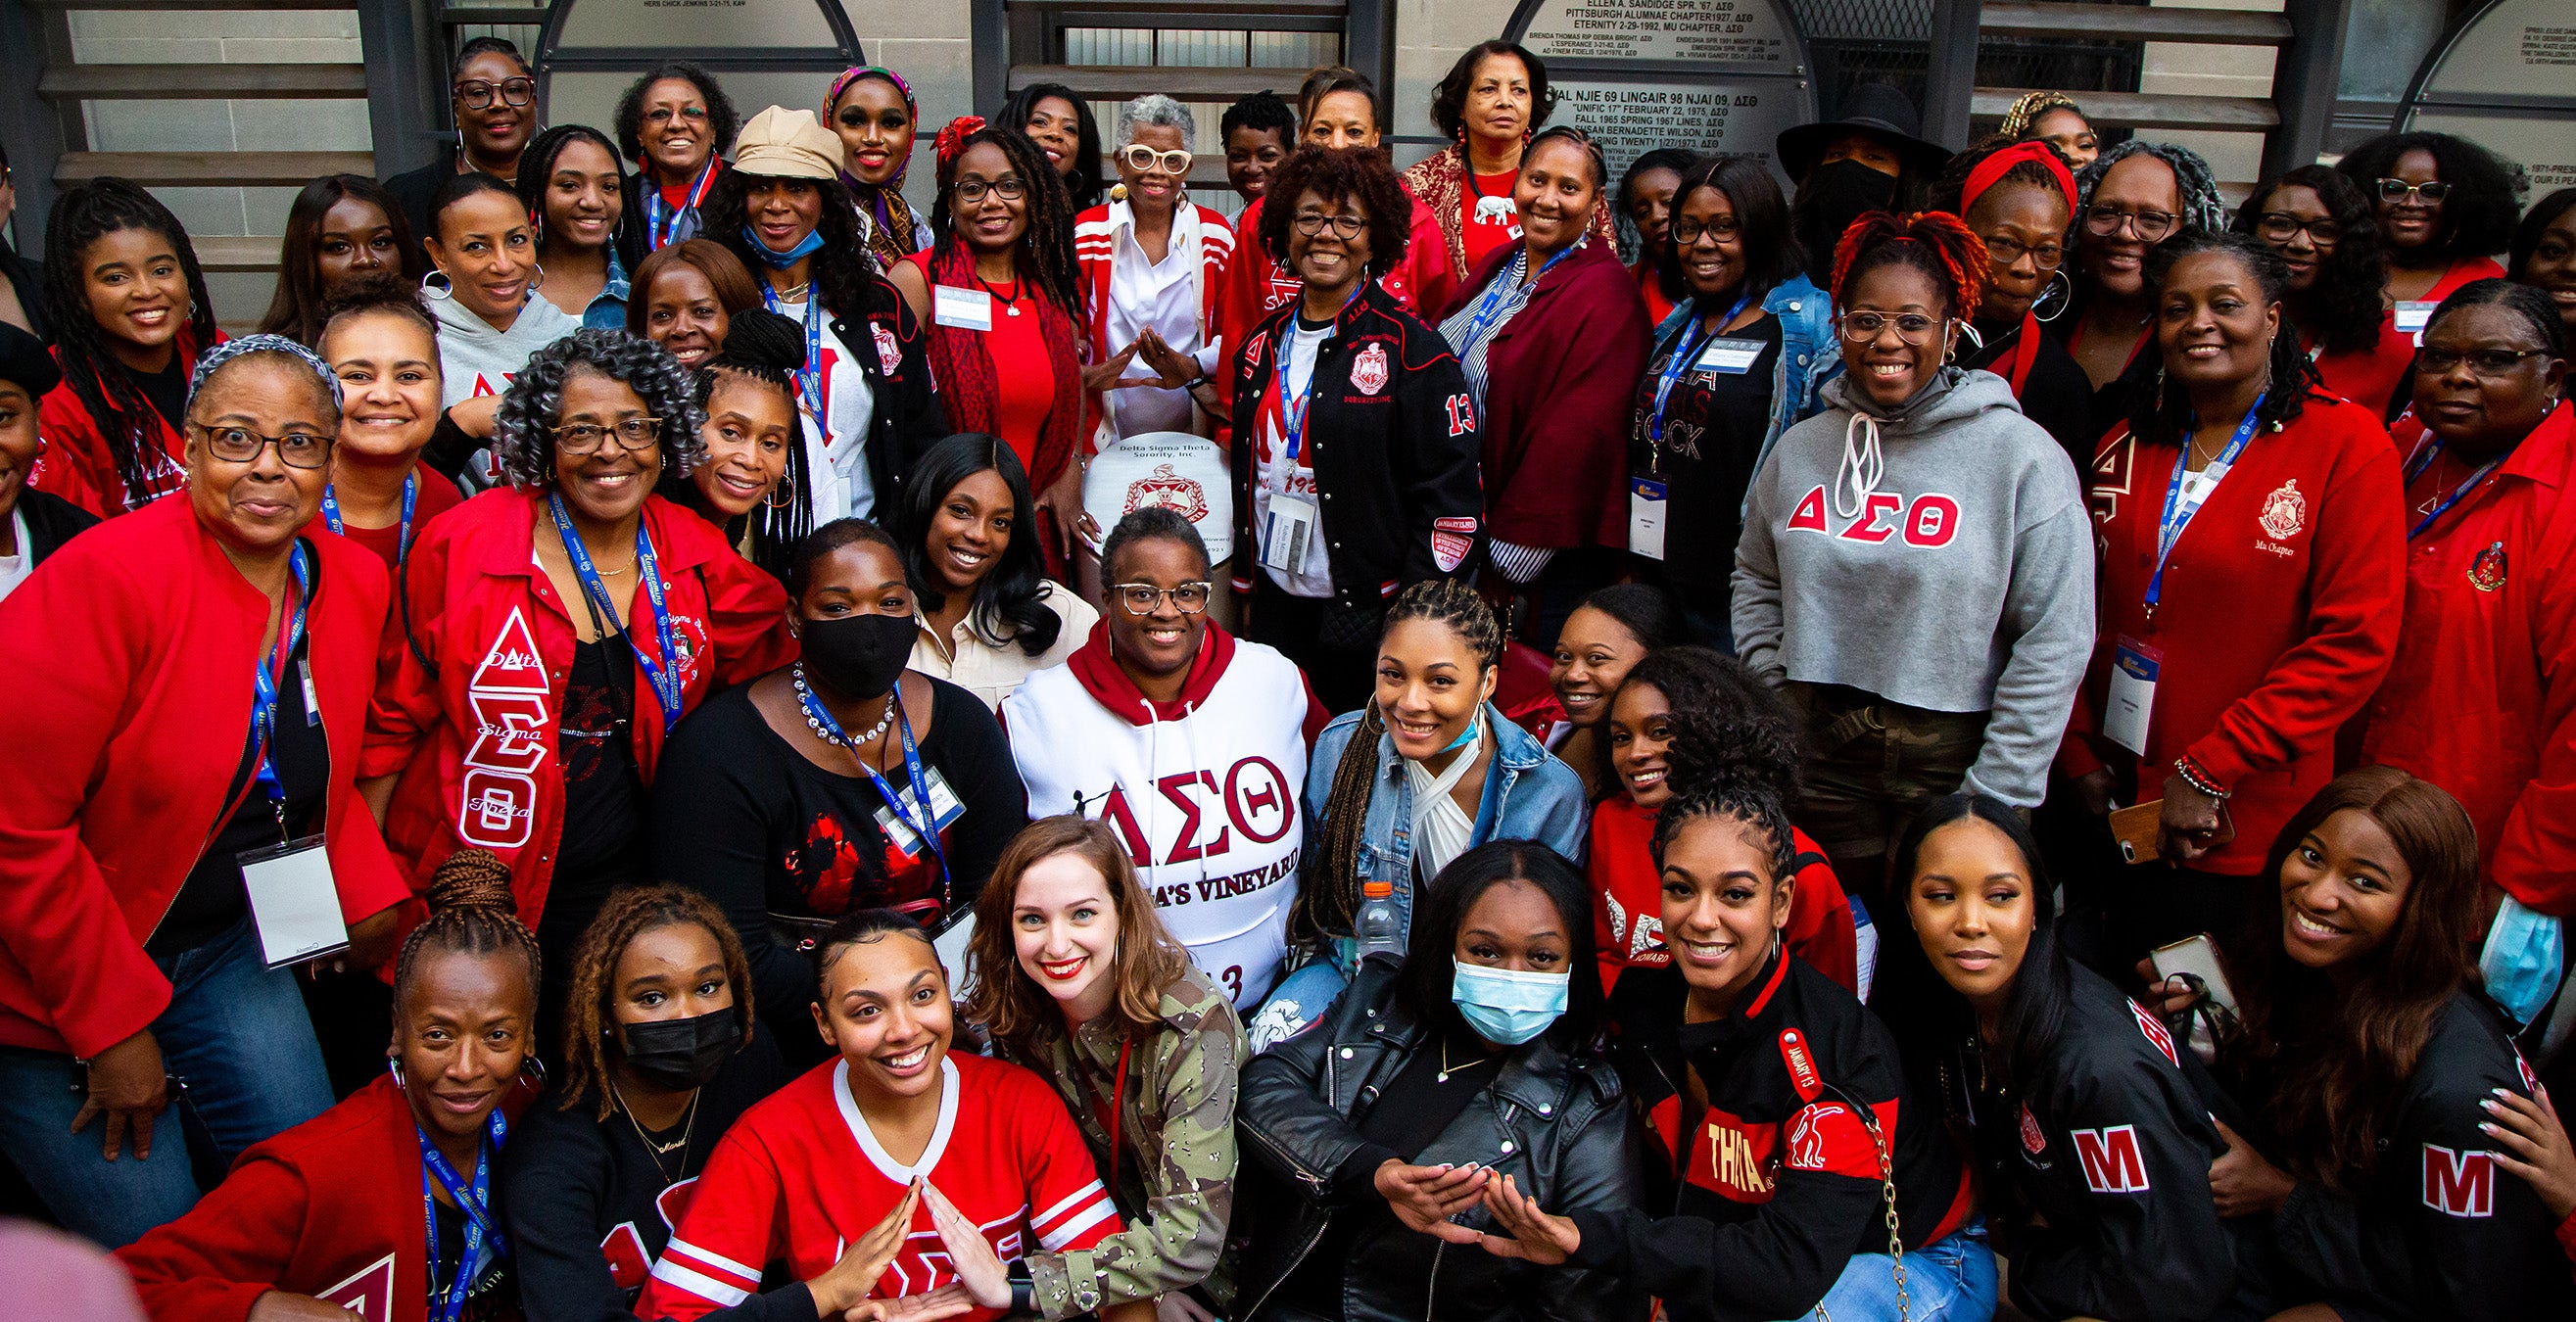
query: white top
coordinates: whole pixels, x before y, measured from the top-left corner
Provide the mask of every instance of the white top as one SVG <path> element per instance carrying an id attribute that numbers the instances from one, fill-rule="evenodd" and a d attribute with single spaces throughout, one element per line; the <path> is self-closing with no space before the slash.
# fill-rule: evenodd
<path id="1" fill-rule="evenodd" d="M 818 436 L 799 390 L 799 407 L 809 423 L 805 430 L 808 471 L 813 477 L 812 505 L 815 526 L 843 517 L 868 517 L 873 513 L 875 494 L 865 452 L 873 418 L 873 392 L 862 369 L 831 327 L 827 312 L 818 325 L 822 364 L 823 434 Z M 781 302 L 778 312 L 803 327 L 809 304 Z"/>
<path id="2" fill-rule="evenodd" d="M 1253 485 L 1253 527 L 1265 562 L 1271 538 L 1270 509 L 1274 495 L 1282 493 L 1303 500 L 1312 511 L 1321 509 L 1311 462 L 1311 431 L 1303 434 L 1293 464 L 1283 455 L 1286 440 L 1283 411 L 1291 401 L 1307 399 L 1320 345 L 1332 334 L 1334 327 L 1305 328 L 1302 317 L 1294 315 L 1283 329 L 1282 346 L 1287 368 L 1285 399 L 1281 398 L 1276 380 L 1263 386 L 1265 396 L 1257 412 L 1255 445 L 1258 481 Z M 1263 566 L 1271 581 L 1291 595 L 1308 598 L 1331 598 L 1333 589 L 1327 544 L 1317 513 L 1317 525 L 1310 531 L 1303 565 L 1294 572 Z"/>
<path id="3" fill-rule="evenodd" d="M 1463 748 L 1444 771 L 1435 775 L 1422 762 L 1401 758 L 1412 797 L 1414 842 L 1412 851 L 1424 877 L 1435 876 L 1474 843 L 1474 818 L 1459 805 L 1452 791 L 1486 754 L 1481 705 L 1471 719 L 1473 739 Z"/>
<path id="4" fill-rule="evenodd" d="M 960 620 L 945 640 L 935 633 L 926 616 L 916 615 L 917 629 L 907 668 L 964 687 L 993 711 L 1033 673 L 1064 663 L 1086 640 L 1100 616 L 1090 604 L 1062 586 L 1049 582 L 1041 600 L 1063 623 L 1053 646 L 1033 657 L 1012 641 L 996 646 L 977 634 L 970 615 Z"/>
<path id="5" fill-rule="evenodd" d="M 1216 349 L 1200 344 L 1201 295 L 1196 277 L 1202 261 L 1198 243 L 1185 240 L 1195 236 L 1195 225 L 1184 226 L 1177 215 L 1162 262 L 1152 262 L 1136 239 L 1131 213 L 1120 203 L 1112 205 L 1113 241 L 1112 275 L 1107 320 L 1109 343 L 1102 352 L 1112 353 L 1132 342 L 1150 325 L 1172 348 L 1197 360 L 1202 373 L 1215 369 Z M 1116 435 L 1121 437 L 1157 431 L 1192 431 L 1195 411 L 1187 390 L 1139 387 L 1107 392 Z M 1142 355 L 1131 363 L 1129 375 L 1142 375 Z"/>
<path id="6" fill-rule="evenodd" d="M 13 507 L 9 515 L 14 531 L 15 555 L 0 556 L 0 599 L 4 599 L 33 572 L 34 564 L 29 530 L 22 510 Z"/>

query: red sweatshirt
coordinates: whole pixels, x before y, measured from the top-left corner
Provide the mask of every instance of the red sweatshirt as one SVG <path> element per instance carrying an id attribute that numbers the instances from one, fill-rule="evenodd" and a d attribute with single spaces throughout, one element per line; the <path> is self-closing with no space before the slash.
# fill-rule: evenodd
<path id="1" fill-rule="evenodd" d="M 1517 545 L 1561 549 L 1627 545 L 1627 455 L 1632 407 L 1650 349 L 1650 329 L 1634 279 L 1605 243 L 1585 243 L 1540 275 L 1526 305 L 1492 335 L 1486 350 L 1482 464 L 1490 537 Z M 1508 244 L 1486 255 L 1433 324 L 1445 322 L 1506 274 L 1521 245 Z"/>
<path id="2" fill-rule="evenodd" d="M 28 486 L 60 496 L 105 519 L 133 508 L 100 424 L 70 386 L 68 378 L 75 370 L 57 349 L 56 359 L 64 364 L 65 381 L 39 401 L 39 424 L 46 443 L 28 478 Z M 184 438 L 146 403 L 141 410 L 155 446 L 151 500 L 180 489 L 184 479 Z M 174 348 L 182 377 L 192 377 L 199 351 L 192 330 L 183 324 Z M 218 331 L 213 342 L 220 344 L 228 338 Z"/>
<path id="3" fill-rule="evenodd" d="M 2060 768 L 2075 776 L 2107 764 L 2134 767 L 2141 801 L 2156 798 L 2176 759 L 2186 756 L 2232 796 L 2227 805 L 2237 836 L 2190 865 L 2204 872 L 2248 876 L 2258 871 L 2277 831 L 2333 774 L 2334 733 L 2377 689 L 2397 642 L 2404 578 L 2400 483 L 2395 455 L 2376 416 L 2360 406 L 2312 394 L 2299 418 L 2277 433 L 2258 433 L 2184 531 L 2166 564 L 2160 605 L 2150 625 L 2143 598 L 2154 568 L 2158 529 L 2179 446 L 2140 446 L 2122 423 L 2105 436 L 2092 469 L 2089 495 L 2103 553 L 2097 585 L 2099 620 L 2095 652 L 2061 751 Z M 2113 655 L 2125 635 L 2163 654 L 2142 760 L 2105 738 L 2100 729 Z"/>
<path id="4" fill-rule="evenodd" d="M 2529 907 L 2560 916 L 2576 915 L 2576 682 L 2565 682 L 2576 663 L 2576 404 L 2562 404 L 2516 447 L 2508 461 L 2406 548 L 2404 625 L 2388 675 L 2364 716 L 2363 761 L 2393 765 L 2441 786 L 2460 800 L 2476 829 L 2486 876 Z M 2427 437 L 2412 417 L 2400 420 L 2401 451 L 2411 456 Z M 2401 527 L 2412 529 L 2433 483 L 2427 480 L 2405 506 Z M 2462 478 L 2453 474 L 2438 495 L 2445 498 Z"/>
<path id="5" fill-rule="evenodd" d="M 323 1114 L 251 1148 L 238 1159 L 229 1175 L 184 1217 L 155 1229 L 115 1254 L 129 1268 L 152 1322 L 236 1322 L 247 1318 L 258 1297 L 273 1291 L 312 1296 L 349 1309 L 365 1322 L 424 1322 L 427 1316 L 426 1225 L 418 1128 L 402 1088 L 385 1074 Z M 505 1116 L 522 1111 L 535 1091 L 525 1076 L 504 1102 Z"/>
<path id="6" fill-rule="evenodd" d="M 387 819 L 386 839 L 421 892 L 438 863 L 461 847 L 482 847 L 510 863 L 521 918 L 533 928 L 543 911 L 565 805 L 556 734 L 577 636 L 567 608 L 533 558 L 533 531 L 542 522 L 553 537 L 542 493 L 498 488 L 468 500 L 422 532 L 407 563 L 406 586 L 383 632 L 360 777 L 403 773 Z M 686 714 L 714 690 L 748 681 L 795 659 L 778 580 L 742 559 L 706 521 L 653 495 L 642 509 L 671 612 Z M 632 731 L 637 767 L 649 786 L 666 734 L 650 681 L 638 665 Z M 626 622 L 633 638 L 662 662 L 648 594 L 639 586 Z"/>
<path id="7" fill-rule="evenodd" d="M 1660 922 L 1661 883 L 1649 849 L 1657 815 L 1623 793 L 1597 804 L 1592 821 L 1586 870 L 1595 894 L 1596 955 L 1605 996 L 1614 988 L 1622 971 L 1630 967 L 1663 967 L 1672 963 Z M 1856 995 L 1858 987 L 1856 925 L 1848 901 L 1821 848 L 1794 826 L 1795 888 L 1789 924 L 1782 937 L 1791 953 Z"/>
<path id="8" fill-rule="evenodd" d="M 271 603 L 243 577 L 185 499 L 161 501 L 74 538 L 0 605 L 0 669 L 16 686 L 0 762 L 0 1044 L 89 1056 L 144 1029 L 170 1005 L 171 987 L 143 946 L 239 798 L 226 798 L 250 735 L 254 666 Z M 331 762 L 324 822 L 344 917 L 353 923 L 405 898 L 405 888 L 353 783 L 386 606 L 386 573 L 371 554 L 326 533 L 308 536 L 316 574 L 306 643 Z"/>

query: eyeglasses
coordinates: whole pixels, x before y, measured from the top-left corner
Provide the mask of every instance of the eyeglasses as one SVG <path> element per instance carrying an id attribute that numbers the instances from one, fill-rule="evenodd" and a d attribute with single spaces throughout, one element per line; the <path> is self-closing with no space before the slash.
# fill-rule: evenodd
<path id="1" fill-rule="evenodd" d="M 2341 233 L 2340 223 L 2328 217 L 2317 217 L 2303 221 L 2289 213 L 2267 212 L 2257 218 L 2257 231 L 2260 237 L 2268 241 L 2285 243 L 2304 230 L 2313 244 L 2332 244 L 2339 240 Z"/>
<path id="2" fill-rule="evenodd" d="M 675 111 L 668 107 L 659 107 L 645 113 L 643 117 L 646 122 L 658 125 L 667 125 L 675 118 L 683 118 L 693 123 L 705 120 L 709 112 L 703 107 L 695 105 L 686 105 Z"/>
<path id="3" fill-rule="evenodd" d="M 1872 311 L 1853 311 L 1840 314 L 1837 319 L 1843 339 L 1856 343 L 1867 343 L 1875 340 L 1892 324 L 1902 341 L 1908 344 L 1921 345 L 1928 343 L 1932 335 L 1948 320 L 1917 313 L 1901 313 L 1892 316 Z"/>
<path id="4" fill-rule="evenodd" d="M 581 421 L 551 428 L 559 452 L 566 455 L 584 456 L 599 452 L 613 434 L 621 450 L 633 452 L 649 449 L 655 443 L 663 420 L 657 417 L 640 416 L 621 419 L 611 427 Z"/>
<path id="5" fill-rule="evenodd" d="M 519 77 L 506 80 L 498 84 L 479 80 L 462 81 L 454 85 L 453 91 L 458 101 L 467 108 L 479 110 L 489 108 L 496 94 L 509 107 L 523 107 L 529 105 L 534 97 L 535 85 L 532 79 Z"/>
<path id="6" fill-rule="evenodd" d="M 2007 268 L 2018 263 L 2025 254 L 2031 256 L 2041 271 L 2056 270 L 2065 258 L 2062 244 L 2052 243 L 2035 246 L 2029 246 L 2009 237 L 1998 235 L 1982 238 L 1993 261 Z"/>
<path id="7" fill-rule="evenodd" d="M 1309 238 L 1318 237 L 1329 227 L 1334 235 L 1344 241 L 1356 240 L 1365 232 L 1368 223 L 1366 217 L 1347 213 L 1329 216 L 1318 213 L 1309 212 L 1297 214 L 1292 223 L 1298 233 Z"/>
<path id="8" fill-rule="evenodd" d="M 957 181 L 952 187 L 958 201 L 970 204 L 980 203 L 988 194 L 995 194 L 1007 201 L 1016 201 L 1025 197 L 1028 187 L 1018 175 L 1006 175 L 1000 179 L 988 182 L 979 178 L 971 177 Z"/>
<path id="9" fill-rule="evenodd" d="M 2159 241 L 2174 228 L 2178 218 L 2171 213 L 2149 210 L 2130 212 L 2111 205 L 2095 205 L 2087 210 L 2085 217 L 2086 229 L 2093 234 L 2106 237 L 2116 234 L 2126 223 L 2140 241 L 2151 244 Z"/>
<path id="10" fill-rule="evenodd" d="M 1194 159 L 1193 154 L 1186 150 L 1157 151 L 1144 144 L 1138 143 L 1122 148 L 1120 158 L 1137 172 L 1150 172 L 1159 168 L 1165 174 L 1179 176 L 1187 173 Z"/>
<path id="11" fill-rule="evenodd" d="M 2417 371 L 2445 375 L 2465 361 L 2474 375 L 2487 378 L 2502 377 L 2527 358 L 2548 356 L 2550 351 L 2545 349 L 2512 350 L 2484 349 L 2457 351 L 2419 347 L 2416 354 Z"/>
<path id="12" fill-rule="evenodd" d="M 266 436 L 245 428 L 196 426 L 195 430 L 204 437 L 210 452 L 218 459 L 233 463 L 255 463 L 264 448 L 274 444 L 281 461 L 289 467 L 304 469 L 319 469 L 328 465 L 333 447 L 333 437 L 294 432 L 281 436 Z"/>
<path id="13" fill-rule="evenodd" d="M 2440 204 L 2451 190 L 2451 185 L 2441 181 L 2430 181 L 2419 184 L 2411 184 L 2406 181 L 2392 178 L 2381 178 L 2376 181 L 2377 195 L 2381 201 L 2399 205 L 2418 199 L 2427 204 Z"/>
<path id="14" fill-rule="evenodd" d="M 1185 615 L 1197 615 L 1206 610 L 1213 586 L 1208 581 L 1187 582 L 1168 589 L 1145 583 L 1129 583 L 1113 585 L 1123 608 L 1133 615 L 1146 616 L 1154 612 L 1167 596 L 1176 610 Z"/>
<path id="15" fill-rule="evenodd" d="M 1677 216 L 1670 221 L 1670 237 L 1676 248 L 1688 247 L 1696 243 L 1705 235 L 1720 243 L 1734 241 L 1742 231 L 1739 223 L 1734 217 L 1721 217 L 1705 224 Z"/>

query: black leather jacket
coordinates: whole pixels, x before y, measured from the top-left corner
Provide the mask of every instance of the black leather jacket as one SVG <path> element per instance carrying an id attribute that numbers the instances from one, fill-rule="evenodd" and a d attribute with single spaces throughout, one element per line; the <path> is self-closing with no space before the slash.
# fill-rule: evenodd
<path id="1" fill-rule="evenodd" d="M 1271 1198 L 1238 1198 L 1238 1217 L 1253 1214 L 1236 1297 L 1249 1320 L 1323 1236 L 1330 1218 L 1375 1197 L 1372 1174 L 1381 1157 L 1354 1124 L 1413 1055 L 1438 1039 L 1393 1001 L 1394 969 L 1372 960 L 1324 1020 L 1252 1061 L 1243 1071 L 1237 1126 L 1250 1173 L 1267 1174 L 1288 1188 Z M 1616 1070 L 1596 1056 L 1570 1057 L 1543 1037 L 1513 1052 L 1492 1084 L 1413 1160 L 1423 1164 L 1482 1162 L 1507 1175 L 1551 1212 L 1637 1204 L 1645 1194 L 1642 1167 Z M 1344 1273 L 1345 1322 L 1427 1322 L 1522 1318 L 1566 1322 L 1614 1322 L 1645 1317 L 1645 1299 L 1619 1280 L 1573 1267 L 1540 1267 L 1443 1242 L 1390 1221 L 1384 1231 L 1354 1243 Z M 1491 1215 L 1478 1206 L 1456 1220 L 1492 1233 Z"/>

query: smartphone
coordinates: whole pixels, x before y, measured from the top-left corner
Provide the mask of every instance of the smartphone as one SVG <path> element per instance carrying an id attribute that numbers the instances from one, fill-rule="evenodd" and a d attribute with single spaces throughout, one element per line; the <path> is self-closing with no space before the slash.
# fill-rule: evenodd
<path id="1" fill-rule="evenodd" d="M 2160 981 L 2186 975 L 2199 983 L 2210 1000 L 2233 1014 L 2237 1011 L 2237 1002 L 2223 970 L 2223 964 L 2212 938 L 2206 934 L 2198 934 L 2151 951 L 2151 960 Z"/>

